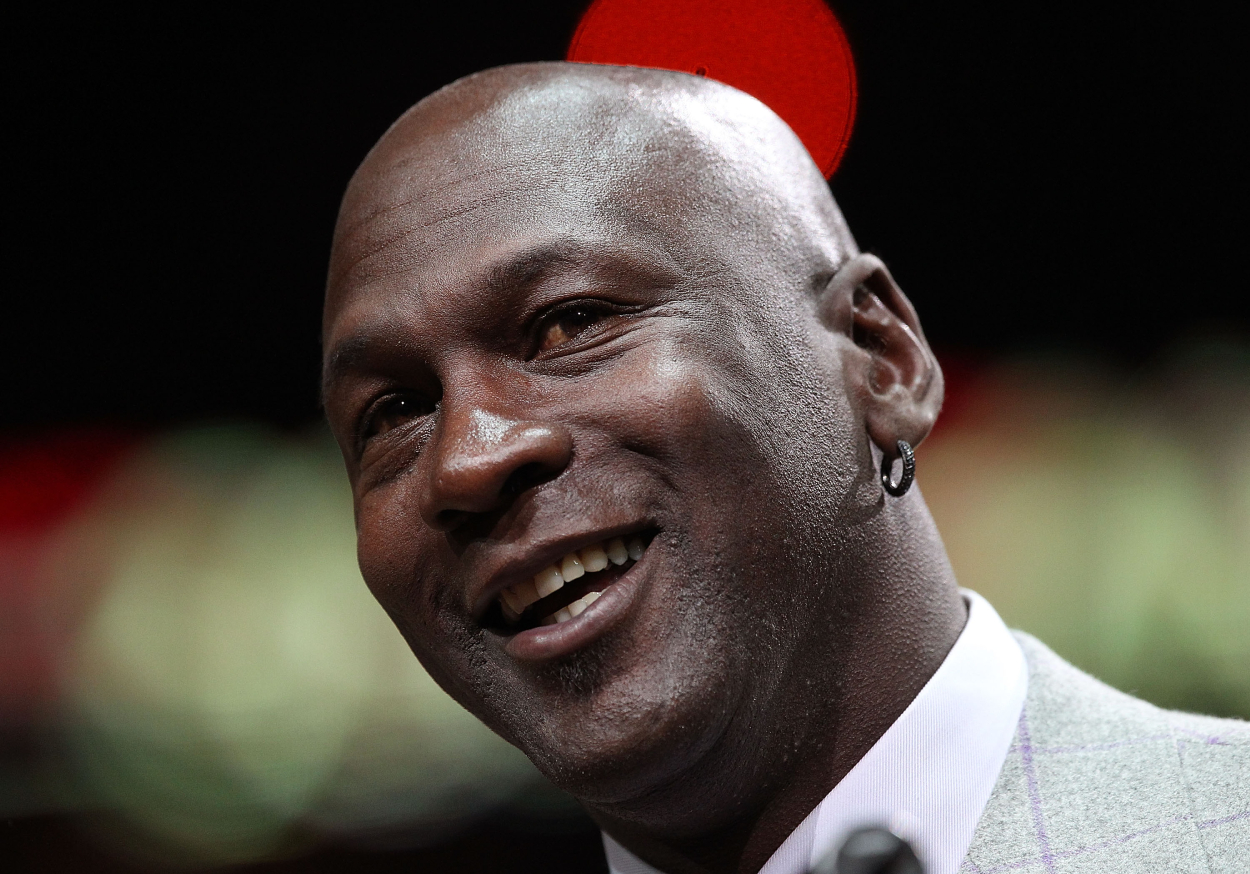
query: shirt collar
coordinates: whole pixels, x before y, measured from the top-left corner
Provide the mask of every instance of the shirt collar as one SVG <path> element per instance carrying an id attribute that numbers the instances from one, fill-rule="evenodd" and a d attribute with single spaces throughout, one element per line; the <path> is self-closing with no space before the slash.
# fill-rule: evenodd
<path id="1" fill-rule="evenodd" d="M 896 721 L 770 857 L 759 874 L 803 874 L 828 852 L 836 850 L 852 830 L 867 825 L 886 825 L 913 843 L 927 874 L 955 874 L 964 858 L 1008 752 L 1027 692 L 1027 667 L 1022 650 L 991 605 L 974 591 L 962 590 L 970 614 L 963 630 L 942 664 Z M 662 874 L 604 834 L 603 840 L 611 874 Z"/>

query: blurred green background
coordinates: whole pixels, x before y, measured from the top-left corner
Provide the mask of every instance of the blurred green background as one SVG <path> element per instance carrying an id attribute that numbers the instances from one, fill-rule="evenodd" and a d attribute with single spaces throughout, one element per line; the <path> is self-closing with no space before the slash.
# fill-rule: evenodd
<path id="1" fill-rule="evenodd" d="M 1244 346 L 1211 344 L 1180 348 L 1152 368 L 1136 375 L 1055 357 L 1016 361 L 974 376 L 931 442 L 920 447 L 918 476 L 962 584 L 985 594 L 1011 626 L 1033 633 L 1066 658 L 1109 683 L 1165 707 L 1250 718 L 1250 356 Z"/>
<path id="2" fill-rule="evenodd" d="M 578 818 L 570 801 L 545 784 L 526 761 L 451 701 L 426 676 L 358 576 L 349 495 L 337 450 L 322 428 L 286 436 L 253 425 L 189 428 L 122 445 L 68 512 L 41 529 L 10 527 L 5 544 L 4 715 L 38 735 L 40 755 L 8 760 L 0 790 L 0 817 L 79 811 L 102 846 L 158 867 L 235 864 L 288 855 L 315 838 L 402 834 L 407 842 L 439 842 L 500 810 L 556 834 Z M 918 482 L 939 523 L 961 583 L 986 595 L 1011 625 L 1034 633 L 1068 659 L 1110 683 L 1168 707 L 1250 718 L 1250 355 L 1244 346 L 1208 344 L 1185 348 L 1136 377 L 1070 358 L 1033 358 L 977 368 L 950 362 L 950 399 L 941 425 L 918 452 Z M 9 504 L 30 496 L 59 469 L 53 458 L 31 475 L 31 456 L 12 448 L 5 468 Z"/>

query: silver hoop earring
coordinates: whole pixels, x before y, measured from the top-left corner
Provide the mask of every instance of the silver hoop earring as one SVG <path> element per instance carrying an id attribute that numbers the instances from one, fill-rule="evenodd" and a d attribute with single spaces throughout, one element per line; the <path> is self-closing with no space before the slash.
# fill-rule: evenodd
<path id="1" fill-rule="evenodd" d="M 895 497 L 900 497 L 908 491 L 914 481 L 915 469 L 915 457 L 911 446 L 905 440 L 898 440 L 897 445 L 903 464 L 902 474 L 897 486 L 891 482 L 892 460 L 883 456 L 881 468 L 881 481 L 886 492 Z"/>

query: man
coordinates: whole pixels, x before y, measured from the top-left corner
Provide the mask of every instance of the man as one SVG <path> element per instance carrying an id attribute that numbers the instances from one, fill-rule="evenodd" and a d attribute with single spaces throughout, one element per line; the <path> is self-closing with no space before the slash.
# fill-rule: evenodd
<path id="1" fill-rule="evenodd" d="M 325 406 L 352 478 L 363 576 L 433 678 L 579 800 L 602 827 L 611 867 L 626 872 L 803 872 L 860 824 L 887 824 L 914 841 L 927 871 L 1243 870 L 1250 851 L 1250 733 L 1243 723 L 1166 713 L 1097 684 L 1024 635 L 1012 636 L 984 600 L 959 590 L 919 489 L 887 496 L 877 468 L 926 437 L 942 405 L 942 377 L 913 309 L 879 259 L 859 253 L 822 177 L 788 127 L 759 102 L 729 87 L 684 74 L 600 66 L 541 64 L 492 69 L 460 81 L 418 103 L 382 138 L 350 182 L 336 230 L 325 309 Z"/>

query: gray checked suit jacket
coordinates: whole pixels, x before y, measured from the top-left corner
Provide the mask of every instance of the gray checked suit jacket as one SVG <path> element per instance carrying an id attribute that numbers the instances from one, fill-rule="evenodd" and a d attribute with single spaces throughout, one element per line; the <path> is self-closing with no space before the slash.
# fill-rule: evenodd
<path id="1" fill-rule="evenodd" d="M 1166 711 L 1110 688 L 1065 662 L 1036 639 L 1017 632 L 1029 666 L 1029 686 L 1025 705 L 1011 749 L 960 870 L 961 874 L 1050 874 L 1154 872 L 1212 872 L 1250 874 L 1250 723 Z"/>

